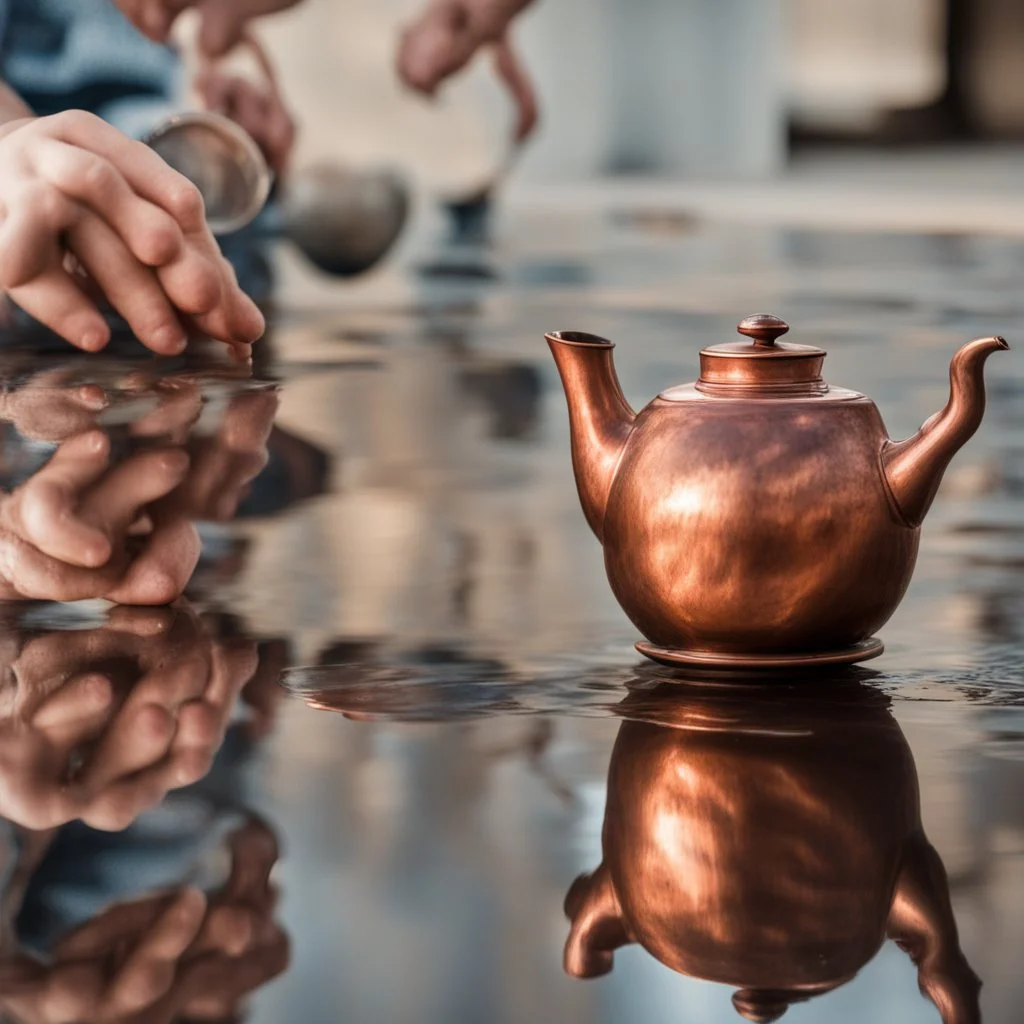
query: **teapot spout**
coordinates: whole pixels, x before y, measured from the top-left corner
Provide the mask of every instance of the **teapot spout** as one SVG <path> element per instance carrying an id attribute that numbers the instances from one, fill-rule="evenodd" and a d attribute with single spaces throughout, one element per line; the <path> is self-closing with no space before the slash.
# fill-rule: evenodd
<path id="1" fill-rule="evenodd" d="M 1010 348 L 1002 337 L 989 337 L 974 340 L 963 347 L 954 355 L 950 365 L 950 397 L 944 408 L 928 420 L 914 436 L 901 442 L 889 442 L 882 450 L 882 465 L 891 494 L 902 517 L 911 526 L 919 525 L 929 510 L 944 473 L 953 456 L 978 429 L 985 409 L 984 363 L 993 352 Z"/>
<path id="2" fill-rule="evenodd" d="M 613 343 L 597 336 L 578 332 L 553 332 L 546 335 L 560 375 L 569 409 L 572 460 L 578 492 L 587 522 L 599 540 L 603 540 L 603 525 L 608 497 L 617 467 L 627 440 L 632 432 L 635 415 L 622 394 L 612 359 Z"/>

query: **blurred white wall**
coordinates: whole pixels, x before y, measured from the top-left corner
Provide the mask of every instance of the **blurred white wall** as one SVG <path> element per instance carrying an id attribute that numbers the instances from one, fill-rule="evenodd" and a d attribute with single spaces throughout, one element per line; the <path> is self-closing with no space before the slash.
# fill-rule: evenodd
<path id="1" fill-rule="evenodd" d="M 943 55 L 944 10 L 942 0 L 860 0 L 856 4 L 843 0 L 786 0 L 787 69 L 788 102 L 796 115 L 805 122 L 867 129 L 886 109 L 918 107 L 938 98 L 946 82 Z"/>
<path id="2" fill-rule="evenodd" d="M 780 0 L 539 0 L 518 22 L 515 36 L 537 83 L 543 106 L 543 127 L 517 171 L 525 177 L 544 180 L 590 177 L 615 169 L 634 169 L 662 177 L 770 174 L 784 161 L 784 91 Z M 511 126 L 511 110 L 484 56 L 469 72 L 447 85 L 435 105 L 410 95 L 399 86 L 393 71 L 395 41 L 400 27 L 422 0 L 306 0 L 305 4 L 265 24 L 263 36 L 281 69 L 281 78 L 303 125 L 298 162 L 329 156 L 360 162 L 386 160 L 414 168 L 433 185 L 455 189 L 483 180 L 500 161 Z"/>
<path id="3" fill-rule="evenodd" d="M 614 172 L 634 172 L 662 178 L 764 177 L 783 169 L 786 159 L 786 124 L 790 115 L 809 125 L 865 129 L 889 109 L 922 106 L 939 97 L 945 84 L 943 0 L 654 0 L 537 0 L 516 24 L 514 36 L 537 83 L 542 105 L 542 127 L 515 172 L 530 181 L 586 179 Z M 503 160 L 513 114 L 486 57 L 443 88 L 435 104 L 409 94 L 398 84 L 393 66 L 398 31 L 425 0 L 307 0 L 291 11 L 265 22 L 263 32 L 304 128 L 299 145 L 299 163 L 325 156 L 356 162 L 395 162 L 437 190 L 464 191 L 485 182 Z M 1015 0 L 979 0 L 973 9 L 971 89 L 983 123 L 996 131 L 1024 124 L 1017 58 L 1024 29 L 1024 8 Z"/>
<path id="4" fill-rule="evenodd" d="M 785 160 L 785 109 L 782 8 L 777 0 L 571 0 L 542 0 L 523 24 L 524 49 L 538 79 L 547 114 L 547 128 L 524 162 L 523 173 L 546 179 L 596 175 L 610 171 L 640 172 L 659 177 L 761 176 L 779 171 Z"/>

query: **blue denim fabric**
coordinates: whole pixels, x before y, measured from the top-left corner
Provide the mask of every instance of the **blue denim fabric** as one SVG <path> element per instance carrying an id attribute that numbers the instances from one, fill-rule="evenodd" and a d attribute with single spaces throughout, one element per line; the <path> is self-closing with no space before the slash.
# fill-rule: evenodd
<path id="1" fill-rule="evenodd" d="M 0 75 L 40 116 L 78 108 L 94 113 L 134 138 L 140 138 L 180 106 L 174 101 L 180 93 L 181 61 L 172 48 L 151 42 L 135 29 L 111 0 L 0 0 Z M 263 251 L 262 223 L 225 240 L 225 254 L 235 268 L 241 286 L 258 302 L 266 302 L 272 286 L 269 267 Z"/>
<path id="2" fill-rule="evenodd" d="M 111 0 L 0 0 L 0 72 L 5 80 L 40 116 L 72 108 L 90 110 L 132 135 L 141 135 L 171 110 L 181 64 L 171 48 L 148 41 L 130 23 Z"/>

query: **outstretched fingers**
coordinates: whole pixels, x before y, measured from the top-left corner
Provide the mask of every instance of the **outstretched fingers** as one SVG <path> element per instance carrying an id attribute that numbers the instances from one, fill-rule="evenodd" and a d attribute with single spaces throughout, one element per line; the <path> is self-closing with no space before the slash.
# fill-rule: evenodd
<path id="1" fill-rule="evenodd" d="M 154 271 L 139 261 L 117 232 L 98 217 L 87 217 L 69 231 L 67 237 L 69 247 L 115 309 L 127 322 L 135 336 L 147 347 L 160 354 L 173 355 L 180 353 L 187 344 L 186 334 Z"/>

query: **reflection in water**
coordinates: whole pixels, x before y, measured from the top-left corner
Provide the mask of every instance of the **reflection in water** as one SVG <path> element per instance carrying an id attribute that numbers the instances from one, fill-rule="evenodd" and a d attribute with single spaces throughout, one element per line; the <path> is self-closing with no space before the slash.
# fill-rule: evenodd
<path id="1" fill-rule="evenodd" d="M 978 980 L 960 952 L 944 868 L 921 827 L 916 771 L 911 752 L 883 694 L 856 680 L 828 682 L 828 693 L 695 687 L 632 693 L 618 708 L 624 719 L 610 760 L 601 865 L 572 884 L 564 905 L 572 927 L 565 948 L 564 967 L 571 976 L 591 977 L 611 971 L 616 948 L 634 941 L 675 971 L 736 986 L 733 1002 L 738 1012 L 751 1021 L 776 1021 L 791 1003 L 807 1000 L 848 982 L 876 954 L 887 934 L 908 952 L 918 968 L 919 987 L 937 1004 L 945 1024 L 979 1021 Z"/>
<path id="2" fill-rule="evenodd" d="M 0 482 L 8 492 L 0 509 L 0 597 L 63 601 L 96 598 L 137 605 L 162 605 L 183 594 L 201 552 L 196 521 L 225 522 L 232 519 L 266 462 L 278 396 L 272 383 L 254 381 L 244 367 L 163 366 L 159 362 L 72 358 L 49 361 L 9 349 L 2 362 L 4 391 L 0 415 L 7 425 L 0 454 Z"/>
<path id="3" fill-rule="evenodd" d="M 288 938 L 275 919 L 276 896 L 269 877 L 279 857 L 277 841 L 269 826 L 245 811 L 234 815 L 233 829 L 224 835 L 230 815 L 218 824 L 208 812 L 197 828 L 187 807 L 167 807 L 163 819 L 112 838 L 80 828 L 17 836 L 18 858 L 4 904 L 4 948 L 0 963 L 0 1007 L 10 1019 L 30 1024 L 56 1024 L 67 1021 L 143 1021 L 154 1024 L 184 1019 L 237 1020 L 244 998 L 287 968 L 289 956 Z M 148 874 L 160 877 L 160 884 L 144 894 L 126 891 L 125 880 Z M 198 875 L 215 879 L 202 888 L 185 883 Z M 216 872 L 218 857 L 230 861 L 226 872 Z"/>
<path id="4" fill-rule="evenodd" d="M 242 999 L 288 966 L 288 938 L 275 919 L 276 895 L 268 879 L 280 855 L 275 830 L 251 809 L 248 775 L 259 742 L 273 726 L 281 658 L 275 643 L 258 645 L 216 616 L 203 619 L 184 601 L 171 608 L 114 608 L 103 621 L 73 621 L 67 609 L 49 619 L 39 608 L 20 620 L 12 607 L 0 636 L 5 686 L 0 702 L 0 881 L 0 1011 L 21 1022 L 125 1020 L 236 1019 Z"/>
<path id="5" fill-rule="evenodd" d="M 238 999 L 284 965 L 284 924 L 296 943 L 296 968 L 246 1008 L 253 1023 L 285 1020 L 723 1022 L 735 1016 L 729 992 L 754 989 L 744 1010 L 764 1015 L 859 971 L 857 980 L 786 1015 L 839 1022 L 936 1019 L 902 953 L 882 939 L 888 928 L 916 955 L 947 1020 L 976 1013 L 974 983 L 951 938 L 942 875 L 920 833 L 911 759 L 887 710 L 865 685 L 801 704 L 785 693 L 775 711 L 748 695 L 650 692 L 664 671 L 636 664 L 632 629 L 608 592 L 598 548 L 583 526 L 568 469 L 566 422 L 540 336 L 586 312 L 590 329 L 625 340 L 618 351 L 626 394 L 639 398 L 694 374 L 697 347 L 730 337 L 738 316 L 757 307 L 784 313 L 838 362 L 835 376 L 878 398 L 893 434 L 910 433 L 936 406 L 943 380 L 932 371 L 964 337 L 1021 327 L 1011 280 L 1019 249 L 979 240 L 970 259 L 938 264 L 926 239 L 901 256 L 888 238 L 834 236 L 813 252 L 788 256 L 778 231 L 707 224 L 688 234 L 660 213 L 648 223 L 569 231 L 547 213 L 499 253 L 500 282 L 423 282 L 418 294 L 349 291 L 306 319 L 285 290 L 276 344 L 257 346 L 252 370 L 196 352 L 181 360 L 149 360 L 119 350 L 88 358 L 35 345 L 0 351 L 0 468 L 8 491 L 31 482 L 66 444 L 97 428 L 110 440 L 112 469 L 164 447 L 189 454 L 192 484 L 170 490 L 204 547 L 182 604 L 85 619 L 93 610 L 0 605 L 1 696 L 0 791 L 17 842 L 0 855 L 0 1014 L 43 1023 L 76 971 L 87 992 L 115 993 L 134 953 L 159 936 L 160 899 L 183 898 L 183 923 L 160 966 L 163 995 L 128 1019 L 239 1017 Z M 1020 379 L 1011 357 L 992 391 L 988 424 L 948 480 L 916 582 L 886 635 L 889 651 L 870 685 L 890 695 L 921 772 L 925 822 L 953 882 L 961 943 L 985 978 L 986 1022 L 1017 1021 L 1020 1001 L 1021 771 L 1021 629 L 1013 621 L 1021 556 Z M 615 755 L 601 881 L 579 884 L 575 933 L 610 955 L 580 915 L 615 891 L 614 939 L 642 942 L 673 967 L 697 971 L 701 949 L 732 989 L 697 983 L 635 950 L 604 981 L 584 985 L 562 975 L 559 907 L 570 879 L 597 863 L 607 761 L 623 707 L 628 720 Z M 207 721 L 176 779 L 172 742 L 128 728 L 146 714 L 188 735 L 190 716 Z M 240 825 L 256 882 L 235 919 L 227 845 Z M 289 898 L 275 917 L 264 884 L 277 847 L 250 809 L 269 821 L 289 855 L 274 869 Z M 242 955 L 203 959 L 193 928 L 237 950 L 250 921 L 258 936 Z M 642 900 L 661 864 L 665 913 L 641 934 Z M 628 779 L 644 775 L 654 805 L 623 806 Z M 639 853 L 624 840 L 655 822 L 665 829 Z M 67 999 L 65 1019 L 119 1016 Z M 279 674 L 294 662 L 287 689 L 336 716 L 284 699 Z M 208 892 L 208 910 L 191 907 L 186 882 Z M 744 957 L 757 940 L 766 949 L 759 974 Z M 118 941 L 98 972 L 99 934 Z M 134 749 L 138 771 L 108 753 Z M 268 421 L 282 376 L 279 423 Z M 127 565 L 143 540 L 125 538 Z"/>
<path id="6" fill-rule="evenodd" d="M 205 621 L 183 600 L 170 608 L 114 607 L 102 621 L 65 621 L 54 627 L 20 620 L 13 611 L 0 631 L 4 686 L 0 694 L 0 815 L 33 830 L 50 829 L 79 818 L 96 829 L 125 829 L 142 811 L 157 804 L 167 792 L 189 785 L 206 776 L 241 694 L 253 734 L 265 734 L 275 706 L 267 698 L 267 660 L 273 673 L 278 666 L 272 650 L 236 634 L 217 635 L 215 622 Z"/>

